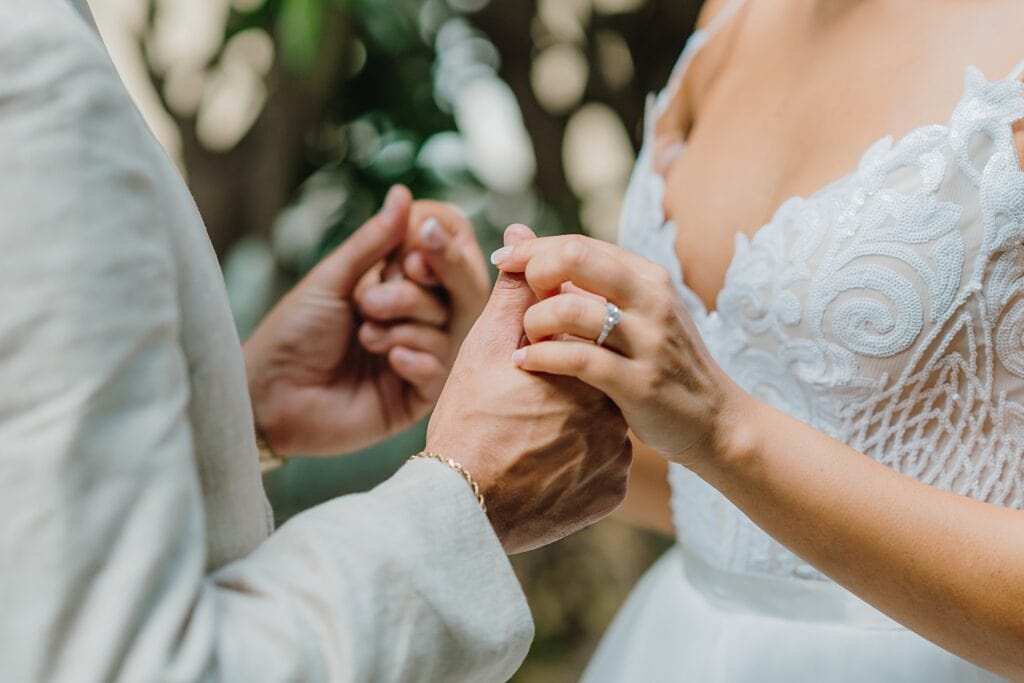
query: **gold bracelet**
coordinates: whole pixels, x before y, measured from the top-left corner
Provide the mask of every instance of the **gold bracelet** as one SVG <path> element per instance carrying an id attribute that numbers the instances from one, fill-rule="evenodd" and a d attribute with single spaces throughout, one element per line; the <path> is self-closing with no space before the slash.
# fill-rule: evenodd
<path id="1" fill-rule="evenodd" d="M 258 426 L 255 429 L 256 444 L 258 451 L 261 474 L 265 474 L 283 467 L 287 462 L 286 458 L 277 454 L 269 444 Z"/>
<path id="2" fill-rule="evenodd" d="M 458 462 L 453 459 L 444 457 L 438 454 L 426 451 L 422 451 L 410 457 L 410 460 L 421 459 L 431 459 L 443 463 L 461 475 L 469 485 L 482 510 L 486 513 L 487 509 L 484 497 L 478 484 L 472 476 L 469 471 Z"/>

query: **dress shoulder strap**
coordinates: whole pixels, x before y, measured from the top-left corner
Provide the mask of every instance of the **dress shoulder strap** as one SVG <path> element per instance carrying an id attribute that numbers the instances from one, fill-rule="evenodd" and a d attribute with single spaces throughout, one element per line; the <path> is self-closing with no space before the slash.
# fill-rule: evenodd
<path id="1" fill-rule="evenodd" d="M 727 0 L 724 6 L 719 10 L 708 24 L 694 32 L 687 41 L 685 46 L 673 69 L 665 92 L 666 100 L 672 99 L 679 88 L 692 61 L 707 44 L 724 29 L 746 3 L 747 0 Z"/>

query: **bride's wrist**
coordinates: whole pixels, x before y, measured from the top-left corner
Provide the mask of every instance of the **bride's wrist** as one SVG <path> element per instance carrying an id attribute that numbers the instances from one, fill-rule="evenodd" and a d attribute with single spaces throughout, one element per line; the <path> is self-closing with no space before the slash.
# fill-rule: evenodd
<path id="1" fill-rule="evenodd" d="M 714 484 L 716 480 L 732 477 L 739 473 L 750 474 L 759 461 L 763 439 L 763 429 L 768 418 L 765 405 L 737 386 L 733 385 L 727 389 L 726 398 L 716 413 L 709 436 L 706 456 L 690 468 L 700 476 Z"/>

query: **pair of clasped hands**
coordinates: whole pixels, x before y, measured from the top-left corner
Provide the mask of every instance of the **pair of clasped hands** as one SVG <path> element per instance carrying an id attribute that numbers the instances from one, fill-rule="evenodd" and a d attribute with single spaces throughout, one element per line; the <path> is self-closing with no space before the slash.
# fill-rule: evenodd
<path id="1" fill-rule="evenodd" d="M 377 442 L 422 418 L 436 405 L 427 434 L 427 450 L 458 461 L 481 486 L 492 525 L 508 553 L 520 552 L 552 542 L 611 513 L 623 500 L 632 457 L 627 431 L 670 460 L 686 464 L 701 458 L 714 441 L 734 386 L 712 362 L 663 268 L 614 246 L 578 236 L 538 238 L 524 225 L 508 227 L 504 245 L 491 259 L 501 272 L 488 302 L 488 273 L 470 223 L 448 204 L 414 200 L 403 186 L 391 190 L 381 211 L 308 274 L 270 313 L 243 348 L 256 422 L 270 446 L 282 455 L 344 454 Z M 607 301 L 622 309 L 621 321 L 602 346 L 594 345 L 607 317 Z"/>

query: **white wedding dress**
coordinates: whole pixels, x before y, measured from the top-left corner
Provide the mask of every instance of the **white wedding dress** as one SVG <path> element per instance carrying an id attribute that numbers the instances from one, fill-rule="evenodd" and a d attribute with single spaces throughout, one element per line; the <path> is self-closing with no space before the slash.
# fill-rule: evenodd
<path id="1" fill-rule="evenodd" d="M 867 150 L 856 169 L 807 198 L 790 198 L 751 240 L 741 233 L 714 313 L 685 285 L 675 251 L 676 227 L 663 216 L 664 179 L 652 167 L 653 121 L 666 107 L 694 55 L 743 3 L 734 0 L 708 28 L 692 36 L 667 89 L 649 102 L 646 139 L 626 198 L 621 245 L 663 265 L 672 275 L 713 357 L 747 391 L 890 467 L 928 484 L 998 505 L 1024 509 L 1024 183 L 1011 128 L 1024 114 L 1019 72 L 991 83 L 975 68 L 968 68 L 965 89 L 947 124 L 920 127 L 900 140 L 882 139 Z M 646 574 L 609 630 L 583 678 L 587 683 L 908 681 L 936 683 L 998 680 L 907 630 L 832 582 L 769 537 L 715 489 L 681 467 L 672 466 L 673 511 L 679 543 Z"/>

